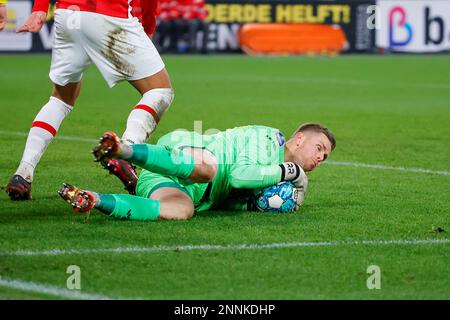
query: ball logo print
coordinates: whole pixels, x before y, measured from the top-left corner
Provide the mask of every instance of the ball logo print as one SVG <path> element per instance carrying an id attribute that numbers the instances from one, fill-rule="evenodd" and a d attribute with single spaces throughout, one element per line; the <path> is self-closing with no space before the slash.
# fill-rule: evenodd
<path id="1" fill-rule="evenodd" d="M 294 185 L 290 182 L 281 182 L 279 184 L 265 188 L 255 195 L 254 199 L 256 207 L 259 211 L 268 212 L 274 212 L 283 213 L 294 212 L 297 207 L 297 203 L 298 193 Z"/>
<path id="2" fill-rule="evenodd" d="M 389 13 L 389 25 L 388 29 L 389 35 L 389 47 L 404 46 L 411 42 L 413 38 L 413 30 L 410 23 L 407 22 L 407 14 L 404 8 L 399 6 L 396 6 L 391 9 Z M 399 33 L 401 36 L 401 40 L 397 40 L 400 38 Z"/>

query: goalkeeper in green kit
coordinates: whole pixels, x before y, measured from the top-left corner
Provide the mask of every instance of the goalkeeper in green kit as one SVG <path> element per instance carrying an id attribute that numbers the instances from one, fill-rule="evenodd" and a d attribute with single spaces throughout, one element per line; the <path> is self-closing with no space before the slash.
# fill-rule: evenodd
<path id="1" fill-rule="evenodd" d="M 129 184 L 135 186 L 135 194 L 104 194 L 80 189 L 67 183 L 59 192 L 62 198 L 71 204 L 75 212 L 86 212 L 94 208 L 113 218 L 145 221 L 152 220 L 190 219 L 195 212 L 228 207 L 227 199 L 233 189 L 253 189 L 271 186 L 283 181 L 292 181 L 298 192 L 297 208 L 302 204 L 307 187 L 308 180 L 305 171 L 311 171 L 325 161 L 336 145 L 335 137 L 328 129 L 319 124 L 309 123 L 300 126 L 289 140 L 285 141 L 284 135 L 277 129 L 263 126 L 250 126 L 238 127 L 211 135 L 201 135 L 195 132 L 173 131 L 161 137 L 156 145 L 148 144 L 125 145 L 120 142 L 116 134 L 112 132 L 106 132 L 92 152 L 96 160 L 104 162 L 114 158 L 126 160 L 143 169 L 137 180 L 131 174 Z"/>

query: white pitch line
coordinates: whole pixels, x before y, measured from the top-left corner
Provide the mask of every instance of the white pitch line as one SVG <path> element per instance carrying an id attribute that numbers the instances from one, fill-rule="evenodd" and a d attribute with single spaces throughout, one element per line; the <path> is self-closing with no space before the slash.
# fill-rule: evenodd
<path id="1" fill-rule="evenodd" d="M 450 172 L 445 170 L 439 171 L 420 168 L 412 168 L 398 167 L 388 166 L 377 164 L 371 164 L 352 162 L 344 162 L 329 160 L 323 163 L 325 164 L 359 167 L 374 169 L 389 170 L 393 170 L 407 172 L 423 173 L 427 174 L 446 175 L 450 175 Z M 99 140 L 94 139 L 74 137 L 68 136 L 60 136 L 56 135 L 54 139 L 61 140 L 95 143 Z M 0 135 L 11 136 L 15 136 L 26 137 L 29 133 L 18 132 L 0 131 Z"/>
<path id="2" fill-rule="evenodd" d="M 423 173 L 427 174 L 446 175 L 450 175 L 450 171 L 438 171 L 420 168 L 410 168 L 400 167 L 388 166 L 376 164 L 357 163 L 353 162 L 342 162 L 329 160 L 329 161 L 324 162 L 324 164 L 336 165 L 341 166 L 347 166 L 367 168 L 374 169 L 391 170 L 408 172 Z"/>
<path id="3" fill-rule="evenodd" d="M 55 138 L 57 140 L 75 141 L 78 142 L 86 142 L 93 143 L 98 142 L 98 139 L 83 138 L 79 137 L 66 136 L 62 136 L 56 135 Z M 4 131 L 0 131 L 0 135 L 9 136 L 27 137 L 28 135 L 28 133 L 22 132 L 16 132 Z"/>
<path id="4" fill-rule="evenodd" d="M 107 296 L 96 294 L 86 293 L 75 290 L 70 290 L 54 286 L 19 280 L 9 279 L 2 279 L 0 276 L 0 286 L 5 287 L 11 288 L 24 291 L 50 295 L 68 299 L 89 300 L 113 300 L 113 298 Z"/>
<path id="5" fill-rule="evenodd" d="M 34 250 L 0 251 L 0 256 L 49 256 L 72 255 L 105 254 L 140 253 L 169 252 L 169 251 L 216 250 L 252 250 L 271 249 L 288 248 L 311 247 L 342 246 L 369 245 L 377 246 L 388 245 L 419 245 L 442 244 L 450 244 L 450 239 L 425 239 L 401 240 L 371 240 L 349 241 L 304 242 L 290 242 L 278 243 L 256 244 L 240 244 L 218 245 L 191 245 L 169 246 L 137 247 L 98 248 L 96 249 L 62 249 Z"/>
<path id="6" fill-rule="evenodd" d="M 418 239 L 414 240 L 372 240 L 350 241 L 318 242 L 303 242 L 281 243 L 255 244 L 217 245 L 196 245 L 174 246 L 140 247 L 129 247 L 107 248 L 103 249 L 67 250 L 54 249 L 54 250 L 29 251 L 22 250 L 11 252 L 0 252 L 0 256 L 32 256 L 47 255 L 84 254 L 119 253 L 145 253 L 169 251 L 215 250 L 253 250 L 302 247 L 315 247 L 332 246 L 355 245 L 419 245 L 442 244 L 450 244 L 450 239 Z M 104 295 L 81 292 L 76 290 L 70 290 L 50 285 L 42 284 L 14 279 L 2 279 L 0 276 L 0 286 L 24 291 L 50 295 L 67 299 L 92 300 L 109 300 L 118 299 L 122 300 L 124 298 L 114 298 Z"/>

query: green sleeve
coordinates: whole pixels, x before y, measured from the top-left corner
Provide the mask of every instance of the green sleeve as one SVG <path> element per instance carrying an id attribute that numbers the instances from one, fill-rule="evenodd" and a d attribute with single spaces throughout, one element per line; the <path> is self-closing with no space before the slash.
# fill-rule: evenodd
<path id="1" fill-rule="evenodd" d="M 248 188 L 252 189 L 257 188 L 262 188 L 268 186 L 275 185 L 281 181 L 281 169 L 279 165 L 265 165 L 246 164 L 242 165 L 236 165 L 231 172 L 230 179 L 230 185 L 234 188 Z"/>
<path id="2" fill-rule="evenodd" d="M 245 139 L 238 146 L 236 150 L 236 161 L 230 172 L 230 183 L 233 188 L 261 188 L 279 183 L 281 180 L 281 169 L 279 165 L 284 157 L 284 142 L 279 144 L 276 136 L 279 130 L 262 126 L 248 126 L 240 135 Z"/>

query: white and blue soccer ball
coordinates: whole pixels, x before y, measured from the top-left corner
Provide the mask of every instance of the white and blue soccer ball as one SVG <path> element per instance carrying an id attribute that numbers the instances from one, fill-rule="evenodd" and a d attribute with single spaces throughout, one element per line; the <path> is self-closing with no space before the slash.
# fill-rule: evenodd
<path id="1" fill-rule="evenodd" d="M 297 207 L 298 192 L 293 183 L 289 182 L 281 182 L 276 185 L 267 187 L 255 193 L 254 198 L 254 203 L 256 207 L 259 211 L 268 212 L 287 213 L 296 211 Z"/>

